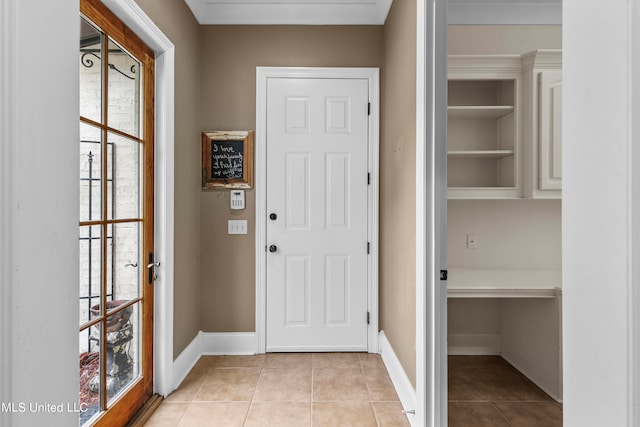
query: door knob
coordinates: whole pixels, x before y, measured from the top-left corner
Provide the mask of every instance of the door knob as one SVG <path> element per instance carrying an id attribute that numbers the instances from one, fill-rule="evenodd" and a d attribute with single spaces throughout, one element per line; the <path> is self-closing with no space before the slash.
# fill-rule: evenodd
<path id="1" fill-rule="evenodd" d="M 277 214 L 275 213 L 271 213 L 269 216 L 270 219 L 272 220 L 276 220 L 277 218 Z"/>
<path id="2" fill-rule="evenodd" d="M 270 245 L 269 248 L 269 252 L 274 253 L 277 251 L 277 246 L 275 245 Z"/>

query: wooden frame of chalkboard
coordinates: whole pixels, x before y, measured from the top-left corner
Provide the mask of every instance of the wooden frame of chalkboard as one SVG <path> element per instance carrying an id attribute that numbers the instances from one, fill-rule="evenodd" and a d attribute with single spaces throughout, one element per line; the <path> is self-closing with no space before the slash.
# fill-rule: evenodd
<path id="1" fill-rule="evenodd" d="M 202 189 L 253 188 L 253 166 L 254 150 L 253 143 L 254 131 L 212 131 L 202 133 Z"/>

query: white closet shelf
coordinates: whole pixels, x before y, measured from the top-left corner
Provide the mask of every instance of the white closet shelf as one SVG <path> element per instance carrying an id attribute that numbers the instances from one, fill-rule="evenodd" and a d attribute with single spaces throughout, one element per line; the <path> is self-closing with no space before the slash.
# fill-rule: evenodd
<path id="1" fill-rule="evenodd" d="M 554 298 L 561 295 L 561 269 L 545 270 L 499 270 L 451 268 L 448 275 L 448 298 Z"/>
<path id="2" fill-rule="evenodd" d="M 448 117 L 451 119 L 496 119 L 511 113 L 514 112 L 514 106 L 510 105 L 505 106 L 448 106 Z"/>
<path id="3" fill-rule="evenodd" d="M 495 159 L 512 156 L 514 155 L 514 150 L 453 150 L 447 152 L 448 158 L 495 158 Z"/>

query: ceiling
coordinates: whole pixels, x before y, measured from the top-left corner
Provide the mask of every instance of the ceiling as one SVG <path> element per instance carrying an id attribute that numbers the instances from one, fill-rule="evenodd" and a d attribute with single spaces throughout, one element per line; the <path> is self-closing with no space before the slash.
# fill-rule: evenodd
<path id="1" fill-rule="evenodd" d="M 205 25 L 383 25 L 393 0 L 184 0 L 190 8 L 200 24 Z M 452 24 L 561 24 L 561 0 L 448 0 L 448 21 Z"/>

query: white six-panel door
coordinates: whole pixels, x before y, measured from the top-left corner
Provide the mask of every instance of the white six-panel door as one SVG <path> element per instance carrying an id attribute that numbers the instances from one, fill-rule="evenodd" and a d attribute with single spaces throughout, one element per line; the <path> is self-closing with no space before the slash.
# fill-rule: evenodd
<path id="1" fill-rule="evenodd" d="M 267 84 L 267 121 L 266 247 L 266 351 L 366 351 L 368 332 L 367 318 L 368 282 L 368 115 L 369 83 L 367 79 L 271 78 Z"/>

